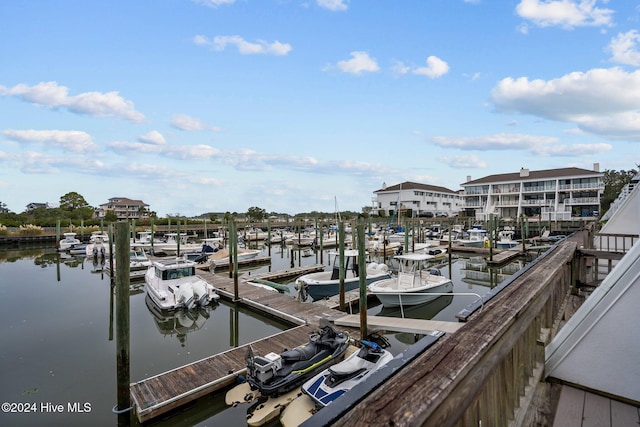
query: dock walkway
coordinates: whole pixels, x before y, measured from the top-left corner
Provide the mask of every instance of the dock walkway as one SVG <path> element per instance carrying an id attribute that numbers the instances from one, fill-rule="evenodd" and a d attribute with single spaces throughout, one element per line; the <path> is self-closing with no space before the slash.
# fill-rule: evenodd
<path id="1" fill-rule="evenodd" d="M 249 343 L 233 349 L 137 382 L 130 385 L 130 393 L 140 422 L 147 421 L 207 394 L 224 388 L 236 382 L 236 376 L 246 371 L 245 356 Z M 294 297 L 271 291 L 245 283 L 238 280 L 238 302 L 292 323 L 296 327 L 250 344 L 257 354 L 266 354 L 270 352 L 279 352 L 307 343 L 310 333 L 319 328 L 321 319 L 341 317 L 344 313 L 319 305 L 299 302 Z M 225 299 L 233 301 L 235 296 L 233 279 L 206 271 L 199 271 L 198 275 L 218 289 L 218 293 Z M 340 329 L 347 331 L 355 340 L 360 338 L 358 329 L 344 327 Z"/>

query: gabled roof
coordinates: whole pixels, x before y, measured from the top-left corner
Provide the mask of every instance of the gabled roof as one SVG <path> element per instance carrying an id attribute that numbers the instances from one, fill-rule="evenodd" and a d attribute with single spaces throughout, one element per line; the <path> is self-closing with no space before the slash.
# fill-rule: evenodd
<path id="1" fill-rule="evenodd" d="M 581 176 L 604 176 L 604 173 L 578 168 L 571 167 L 571 168 L 552 169 L 536 171 L 529 171 L 528 177 L 520 177 L 520 172 L 503 174 L 497 174 L 491 175 L 475 180 L 474 180 L 460 184 L 463 186 L 501 182 L 526 181 L 533 181 L 544 180 L 554 178 L 565 178 Z"/>
<path id="2" fill-rule="evenodd" d="M 458 193 L 447 188 L 443 187 L 406 181 L 400 184 L 395 185 L 384 188 L 374 191 L 374 193 L 392 192 L 396 192 L 402 190 L 420 190 L 438 192 L 443 193 L 458 194 Z"/>
<path id="3" fill-rule="evenodd" d="M 132 205 L 145 206 L 149 206 L 149 205 L 140 200 L 135 200 L 124 197 L 113 197 L 111 198 L 110 198 L 108 203 L 103 204 L 102 206 L 109 204 L 116 203 L 119 205 Z"/>

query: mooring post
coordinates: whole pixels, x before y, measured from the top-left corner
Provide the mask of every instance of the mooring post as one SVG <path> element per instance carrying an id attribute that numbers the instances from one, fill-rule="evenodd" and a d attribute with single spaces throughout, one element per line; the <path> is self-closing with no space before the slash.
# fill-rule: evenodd
<path id="1" fill-rule="evenodd" d="M 233 222 L 234 245 L 232 254 L 233 264 L 233 271 L 234 293 L 234 301 L 239 301 L 238 276 L 238 247 L 237 228 L 235 220 Z"/>
<path id="2" fill-rule="evenodd" d="M 344 223 L 340 220 L 338 233 L 339 235 L 339 302 L 340 310 L 345 310 L 345 284 L 344 286 L 345 278 L 345 252 L 344 254 L 345 246 L 345 236 Z"/>
<path id="3" fill-rule="evenodd" d="M 130 262 L 129 243 L 129 225 L 127 221 L 116 223 L 116 243 L 115 247 L 116 259 L 116 263 L 119 267 L 116 272 L 116 320 L 117 324 L 116 331 L 117 371 L 117 410 L 121 411 L 130 407 L 130 360 L 129 356 L 130 344 L 130 311 L 129 307 L 130 301 L 130 271 L 129 266 Z M 124 413 L 121 418 L 128 420 L 130 414 Z"/>
<path id="4" fill-rule="evenodd" d="M 57 219 L 56 224 L 56 245 L 59 249 L 59 247 L 61 236 L 61 223 L 60 219 Z"/>
<path id="5" fill-rule="evenodd" d="M 367 292 L 366 269 L 365 247 L 364 232 L 364 223 L 359 219 L 357 226 L 358 265 L 359 283 L 359 301 L 360 323 L 360 329 L 361 338 L 363 339 L 368 335 L 367 326 Z"/>

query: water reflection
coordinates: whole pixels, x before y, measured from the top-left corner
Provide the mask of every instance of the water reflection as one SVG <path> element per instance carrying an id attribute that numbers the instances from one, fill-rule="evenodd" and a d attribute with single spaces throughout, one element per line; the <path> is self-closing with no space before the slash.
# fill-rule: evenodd
<path id="1" fill-rule="evenodd" d="M 450 305 L 453 300 L 453 294 L 449 295 L 444 295 L 423 304 L 406 306 L 401 311 L 400 307 L 382 307 L 377 315 L 387 317 L 396 317 L 401 318 L 404 311 L 404 317 L 418 319 L 431 319 L 437 315 L 441 311 L 445 308 Z"/>
<path id="2" fill-rule="evenodd" d="M 202 328 L 211 316 L 211 311 L 215 310 L 217 304 L 210 305 L 191 310 L 177 310 L 173 312 L 169 312 L 162 310 L 155 305 L 148 295 L 145 298 L 146 305 L 153 318 L 158 330 L 163 337 L 171 336 L 176 338 L 183 348 L 186 344 L 187 334 L 190 332 L 196 331 Z"/>
<path id="3" fill-rule="evenodd" d="M 489 266 L 483 257 L 473 257 L 464 261 L 464 265 L 461 269 L 462 277 L 461 279 L 466 283 L 479 285 L 488 287 L 492 289 L 496 286 L 504 281 L 508 277 L 514 274 L 523 267 L 523 260 L 516 260 L 506 265 L 498 267 L 494 266 Z"/>

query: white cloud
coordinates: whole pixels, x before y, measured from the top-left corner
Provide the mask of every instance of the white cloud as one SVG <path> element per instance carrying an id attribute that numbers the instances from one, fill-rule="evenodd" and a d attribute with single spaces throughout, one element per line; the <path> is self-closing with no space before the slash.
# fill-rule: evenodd
<path id="1" fill-rule="evenodd" d="M 632 30 L 625 33 L 619 33 L 617 37 L 613 38 L 607 49 L 613 54 L 611 60 L 614 62 L 627 65 L 640 66 L 640 52 L 637 48 L 637 46 L 640 41 L 640 35 L 636 30 Z"/>
<path id="2" fill-rule="evenodd" d="M 486 162 L 480 159 L 474 155 L 466 155 L 462 156 L 458 156 L 442 157 L 438 158 L 438 161 L 446 164 L 453 168 L 459 169 L 460 168 L 486 168 L 487 166 Z"/>
<path id="3" fill-rule="evenodd" d="M 237 0 L 193 0 L 195 3 L 210 7 L 215 8 L 221 5 L 232 4 Z"/>
<path id="4" fill-rule="evenodd" d="M 166 140 L 165 139 L 161 133 L 155 130 L 153 130 L 144 135 L 141 135 L 138 139 L 140 142 L 148 144 L 158 145 L 162 145 L 166 144 Z"/>
<path id="5" fill-rule="evenodd" d="M 590 144 L 552 145 L 536 146 L 532 147 L 531 152 L 536 155 L 545 156 L 562 156 L 566 157 L 585 156 L 599 154 L 612 149 L 613 148 L 610 144 L 602 143 L 595 144 Z"/>
<path id="6" fill-rule="evenodd" d="M 526 77 L 516 78 L 504 78 L 492 91 L 492 100 L 499 111 L 524 113 L 552 120 L 573 123 L 585 131 L 613 138 L 624 137 L 640 140 L 640 71 L 626 72 L 618 67 L 609 69 L 594 69 L 587 72 L 574 72 L 550 81 L 539 80 L 530 80 Z"/>
<path id="7" fill-rule="evenodd" d="M 418 75 L 426 76 L 433 79 L 440 77 L 449 72 L 449 66 L 446 62 L 435 56 L 430 56 L 426 59 L 427 67 L 413 67 L 406 65 L 401 61 L 394 61 L 392 68 L 392 72 L 397 75 L 404 75 L 410 73 Z"/>
<path id="8" fill-rule="evenodd" d="M 611 145 L 605 143 L 583 144 L 564 145 L 555 137 L 542 136 L 522 134 L 497 134 L 493 135 L 470 137 L 447 137 L 439 136 L 431 138 L 432 142 L 437 145 L 444 148 L 455 148 L 467 150 L 489 151 L 490 150 L 518 150 L 530 152 L 531 154 L 541 156 L 566 156 L 573 157 L 597 154 L 613 149 Z M 452 158 L 457 164 L 461 161 L 457 158 Z"/>
<path id="9" fill-rule="evenodd" d="M 212 40 L 203 35 L 198 35 L 193 38 L 194 44 L 203 46 L 207 46 L 217 51 L 224 50 L 227 45 L 232 45 L 237 47 L 239 53 L 244 55 L 255 54 L 268 54 L 280 56 L 287 55 L 292 49 L 290 44 L 283 43 L 276 41 L 270 43 L 263 40 L 258 40 L 254 43 L 246 41 L 242 37 L 237 35 L 229 36 L 215 36 Z"/>
<path id="10" fill-rule="evenodd" d="M 523 134 L 498 134 L 493 135 L 470 137 L 449 137 L 437 136 L 430 139 L 437 145 L 446 148 L 455 148 L 477 150 L 485 151 L 490 150 L 526 149 L 532 146 L 538 145 L 551 144 L 557 142 L 557 138 L 553 137 L 536 136 Z"/>
<path id="11" fill-rule="evenodd" d="M 64 86 L 59 86 L 56 81 L 42 82 L 34 86 L 19 84 L 11 88 L 0 86 L 0 95 L 7 96 L 14 96 L 25 101 L 51 108 L 64 107 L 73 112 L 98 117 L 120 117 L 135 122 L 142 122 L 146 117 L 135 109 L 133 102 L 122 98 L 116 91 L 104 93 L 98 92 L 87 92 L 72 96 L 68 95 L 68 88 Z"/>
<path id="12" fill-rule="evenodd" d="M 28 143 L 32 143 L 49 144 L 53 146 L 58 147 L 75 152 L 88 152 L 97 150 L 98 148 L 92 141 L 92 137 L 84 131 L 42 130 L 31 130 L 5 130 L 1 133 L 9 139 L 17 142 Z"/>
<path id="13" fill-rule="evenodd" d="M 172 117 L 171 122 L 171 126 L 184 131 L 196 131 L 205 130 L 220 131 L 220 127 L 210 126 L 208 125 L 200 119 L 183 114 L 177 114 Z"/>
<path id="14" fill-rule="evenodd" d="M 449 67 L 447 63 L 439 58 L 435 56 L 429 56 L 426 61 L 428 66 L 416 68 L 412 72 L 418 75 L 423 75 L 433 79 L 440 77 L 445 74 L 449 72 Z"/>
<path id="15" fill-rule="evenodd" d="M 162 147 L 158 145 L 140 142 L 114 141 L 106 144 L 107 147 L 118 154 L 126 156 L 129 156 L 135 153 L 158 154 L 162 152 Z"/>
<path id="16" fill-rule="evenodd" d="M 516 11 L 519 16 L 532 22 L 540 27 L 559 26 L 568 29 L 585 26 L 609 26 L 613 25 L 612 18 L 613 10 L 596 7 L 596 0 L 522 0 L 516 7 Z"/>
<path id="17" fill-rule="evenodd" d="M 337 63 L 337 67 L 344 72 L 358 75 L 364 72 L 375 72 L 379 71 L 379 67 L 376 61 L 365 52 L 361 51 L 355 51 L 350 53 L 352 59 L 348 60 L 340 61 Z"/>
<path id="18" fill-rule="evenodd" d="M 321 7 L 333 11 L 342 11 L 347 10 L 348 6 L 348 0 L 317 0 L 317 4 Z"/>

